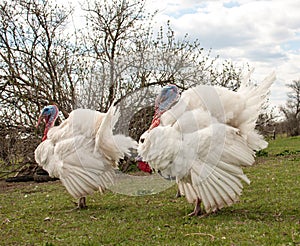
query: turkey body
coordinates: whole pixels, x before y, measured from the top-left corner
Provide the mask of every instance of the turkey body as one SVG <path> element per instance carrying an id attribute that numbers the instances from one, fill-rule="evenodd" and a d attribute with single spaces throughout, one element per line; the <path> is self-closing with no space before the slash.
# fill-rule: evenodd
<path id="1" fill-rule="evenodd" d="M 50 176 L 59 178 L 62 183 L 73 197 L 79 199 L 79 208 L 85 207 L 85 197 L 93 192 L 97 190 L 103 191 L 114 182 L 115 172 L 119 159 L 123 158 L 125 154 L 129 154 L 131 148 L 136 148 L 136 142 L 130 138 L 123 135 L 114 135 L 112 130 L 119 115 L 115 108 L 111 107 L 107 113 L 102 113 L 88 109 L 77 109 L 71 112 L 68 118 L 59 125 L 51 128 L 47 135 L 47 139 L 38 146 L 35 151 L 35 158 L 37 163 L 48 172 Z"/>
<path id="2" fill-rule="evenodd" d="M 262 105 L 275 78 L 275 74 L 271 74 L 258 87 L 249 87 L 242 85 L 236 93 L 225 88 L 202 85 L 189 89 L 182 93 L 181 97 L 175 105 L 161 115 L 159 126 L 147 131 L 141 136 L 138 149 L 139 155 L 165 178 L 175 177 L 181 194 L 184 194 L 188 202 L 195 203 L 195 211 L 190 215 L 199 215 L 203 208 L 208 214 L 238 201 L 243 189 L 242 180 L 249 184 L 250 181 L 243 172 L 242 167 L 252 165 L 255 160 L 255 151 L 266 148 L 268 144 L 255 129 L 257 119 Z"/>

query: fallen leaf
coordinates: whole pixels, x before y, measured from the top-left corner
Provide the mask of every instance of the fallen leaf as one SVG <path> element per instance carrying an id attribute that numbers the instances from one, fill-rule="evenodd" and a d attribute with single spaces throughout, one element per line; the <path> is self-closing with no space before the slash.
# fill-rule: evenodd
<path id="1" fill-rule="evenodd" d="M 43 220 L 46 221 L 50 221 L 51 220 L 50 217 L 47 217 Z"/>
<path id="2" fill-rule="evenodd" d="M 3 224 L 6 224 L 12 222 L 7 218 L 5 218 L 3 222 Z"/>

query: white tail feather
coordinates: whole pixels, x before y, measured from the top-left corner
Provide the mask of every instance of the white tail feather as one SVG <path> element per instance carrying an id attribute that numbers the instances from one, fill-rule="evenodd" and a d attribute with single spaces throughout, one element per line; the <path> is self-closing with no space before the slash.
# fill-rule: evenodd
<path id="1" fill-rule="evenodd" d="M 132 138 L 121 135 L 113 135 L 113 130 L 114 126 L 117 121 L 120 114 L 118 110 L 113 106 L 111 106 L 101 124 L 96 134 L 96 138 L 95 151 L 99 151 L 103 153 L 107 158 L 113 161 L 117 164 L 118 160 L 124 157 L 125 154 L 129 154 L 131 148 L 137 148 L 137 143 Z"/>

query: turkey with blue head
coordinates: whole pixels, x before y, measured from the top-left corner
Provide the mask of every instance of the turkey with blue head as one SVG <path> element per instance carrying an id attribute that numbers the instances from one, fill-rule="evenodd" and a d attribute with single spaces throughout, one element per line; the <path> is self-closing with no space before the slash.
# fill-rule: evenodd
<path id="1" fill-rule="evenodd" d="M 149 131 L 154 128 L 160 125 L 160 119 L 162 115 L 162 114 L 172 107 L 178 100 L 180 96 L 179 91 L 177 86 L 172 84 L 163 87 L 160 93 L 156 98 L 155 103 L 155 112 L 150 126 L 148 130 Z M 143 161 L 141 157 L 139 155 L 137 158 L 138 166 L 138 168 L 143 171 L 148 173 L 152 173 L 152 170 L 148 163 Z"/>
<path id="2" fill-rule="evenodd" d="M 42 168 L 48 172 L 51 177 L 59 178 L 62 183 L 74 198 L 79 199 L 78 208 L 86 208 L 86 196 L 96 191 L 104 192 L 109 186 L 114 184 L 116 173 L 118 166 L 119 160 L 124 158 L 125 155 L 129 155 L 131 150 L 137 147 L 137 143 L 129 137 L 119 134 L 113 134 L 113 128 L 120 115 L 119 111 L 113 105 L 109 108 L 108 112 L 104 113 L 89 109 L 75 109 L 69 115 L 59 126 L 53 126 L 58 116 L 58 108 L 54 105 L 49 105 L 42 110 L 37 123 L 37 127 L 43 119 L 45 123 L 45 129 L 42 143 L 39 144 L 35 151 L 35 160 Z"/>
<path id="3" fill-rule="evenodd" d="M 256 151 L 266 148 L 268 144 L 255 128 L 257 120 L 266 99 L 269 94 L 271 86 L 276 77 L 273 72 L 258 85 L 249 85 L 247 79 L 243 80 L 240 87 L 237 91 L 232 91 L 224 87 L 205 85 L 198 85 L 183 92 L 178 101 L 178 90 L 172 85 L 165 87 L 157 98 L 155 106 L 156 111 L 150 128 L 141 135 L 138 148 L 138 154 L 143 162 L 150 165 L 149 169 L 158 172 L 165 178 L 175 177 L 181 194 L 185 196 L 189 203 L 195 203 L 194 211 L 189 215 L 199 215 L 204 212 L 209 213 L 238 202 L 243 190 L 243 181 L 250 185 L 250 181 L 244 173 L 242 168 L 254 164 Z"/>
<path id="4" fill-rule="evenodd" d="M 44 122 L 45 124 L 44 134 L 42 140 L 43 141 L 47 139 L 47 135 L 50 128 L 54 126 L 55 122 L 58 117 L 59 113 L 58 107 L 55 105 L 49 105 L 45 107 L 44 107 L 41 112 L 36 126 L 37 128 L 43 119 Z"/>

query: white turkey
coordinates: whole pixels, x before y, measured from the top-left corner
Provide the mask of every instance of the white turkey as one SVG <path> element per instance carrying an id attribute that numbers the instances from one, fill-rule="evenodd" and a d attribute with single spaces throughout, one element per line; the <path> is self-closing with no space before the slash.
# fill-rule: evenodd
<path id="1" fill-rule="evenodd" d="M 205 212 L 209 213 L 231 205 L 238 201 L 243 189 L 242 180 L 249 185 L 250 181 L 243 172 L 242 167 L 254 164 L 255 151 L 266 148 L 268 144 L 255 129 L 261 107 L 264 102 L 272 84 L 275 79 L 275 74 L 273 73 L 257 86 L 246 86 L 246 80 L 242 82 L 241 86 L 236 92 L 225 88 L 205 85 L 201 85 L 185 90 L 179 98 L 178 88 L 174 85 L 169 85 L 163 88 L 156 100 L 156 110 L 150 129 L 140 136 L 138 151 L 140 160 L 148 164 L 165 178 L 176 178 L 180 193 L 184 195 L 189 203 L 195 203 L 195 209 L 190 215 L 199 215 Z"/>
<path id="2" fill-rule="evenodd" d="M 58 127 L 53 125 L 58 116 L 58 108 L 54 105 L 44 107 L 39 118 L 37 127 L 40 123 L 42 119 L 45 123 L 45 129 L 42 143 L 35 149 L 35 159 L 38 164 L 49 173 L 50 176 L 59 178 L 68 191 L 74 198 L 79 199 L 78 206 L 80 208 L 86 207 L 86 196 L 97 190 L 103 191 L 114 182 L 115 172 L 119 159 L 123 158 L 125 154 L 129 154 L 131 148 L 136 148 L 137 144 L 134 140 L 123 135 L 113 135 L 112 130 L 119 116 L 119 112 L 112 106 L 107 113 L 102 113 L 88 109 L 77 109 L 71 112 L 68 118 L 62 122 Z"/>

